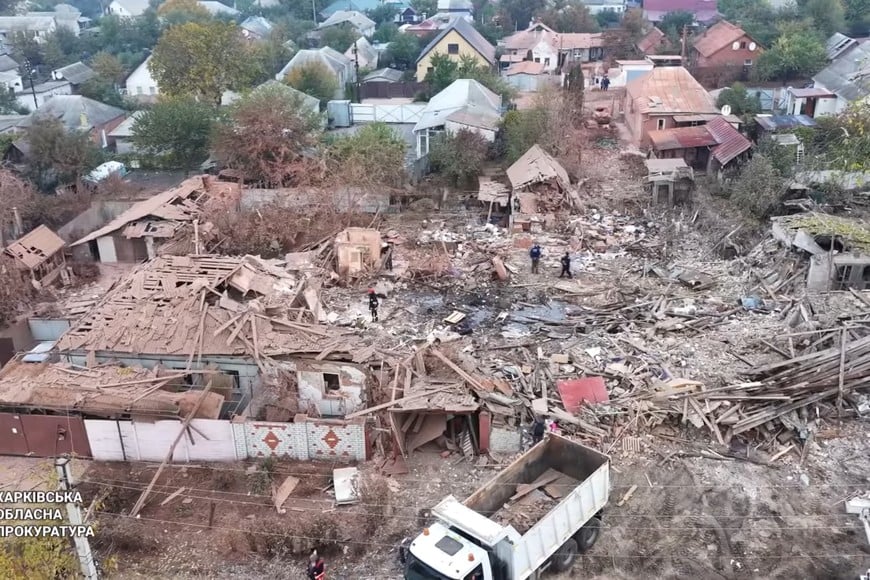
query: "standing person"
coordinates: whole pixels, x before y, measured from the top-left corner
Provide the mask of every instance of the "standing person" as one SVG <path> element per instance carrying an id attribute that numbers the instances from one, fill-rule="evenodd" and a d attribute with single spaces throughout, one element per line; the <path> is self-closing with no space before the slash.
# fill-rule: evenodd
<path id="1" fill-rule="evenodd" d="M 561 261 L 562 270 L 559 276 L 561 278 L 565 276 L 572 279 L 572 274 L 570 269 L 571 263 L 571 259 L 568 251 L 562 256 Z"/>
<path id="2" fill-rule="evenodd" d="M 532 267 L 531 272 L 534 274 L 538 274 L 539 264 L 542 252 L 541 248 L 539 244 L 535 243 L 530 250 L 529 254 L 531 259 Z"/>
<path id="3" fill-rule="evenodd" d="M 539 416 L 536 416 L 532 427 L 532 447 L 542 441 L 544 434 L 546 430 L 546 425 L 544 419 Z"/>
<path id="4" fill-rule="evenodd" d="M 309 580 L 325 580 L 325 563 L 322 557 L 318 555 L 316 550 L 312 552 L 309 562 L 308 573 Z"/>
<path id="5" fill-rule="evenodd" d="M 609 77 L 605 75 L 602 79 L 601 82 L 601 86 L 603 91 L 607 91 L 609 87 L 610 81 Z"/>
<path id="6" fill-rule="evenodd" d="M 385 269 L 392 272 L 393 266 L 393 245 L 388 242 L 384 242 L 381 247 L 381 251 L 383 258 L 383 264 Z"/>
<path id="7" fill-rule="evenodd" d="M 377 294 L 373 288 L 368 290 L 369 302 L 369 308 L 373 322 L 378 321 L 378 316 L 379 300 Z"/>

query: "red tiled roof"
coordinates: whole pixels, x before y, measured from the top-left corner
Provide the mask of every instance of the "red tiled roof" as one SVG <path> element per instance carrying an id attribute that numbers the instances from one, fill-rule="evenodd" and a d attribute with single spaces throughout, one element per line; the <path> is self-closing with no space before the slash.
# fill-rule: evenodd
<path id="1" fill-rule="evenodd" d="M 505 70 L 505 75 L 508 76 L 516 74 L 525 74 L 536 75 L 541 74 L 545 71 L 545 66 L 543 63 L 531 61 L 523 61 L 512 64 L 509 68 Z"/>
<path id="2" fill-rule="evenodd" d="M 637 42 L 637 47 L 640 52 L 644 54 L 661 45 L 663 40 L 666 38 L 665 34 L 659 29 L 657 27 L 653 27 L 646 35 Z"/>
<path id="3" fill-rule="evenodd" d="M 705 127 L 715 138 L 718 144 L 712 151 L 714 157 L 724 166 L 732 160 L 748 150 L 752 147 L 752 143 L 743 135 L 736 130 L 726 119 L 720 117 L 710 120 Z"/>
<path id="4" fill-rule="evenodd" d="M 722 20 L 706 30 L 704 34 L 695 40 L 694 47 L 702 56 L 708 57 L 721 50 L 730 46 L 735 42 L 746 35 L 745 31 L 739 27 L 734 25 L 727 21 Z"/>

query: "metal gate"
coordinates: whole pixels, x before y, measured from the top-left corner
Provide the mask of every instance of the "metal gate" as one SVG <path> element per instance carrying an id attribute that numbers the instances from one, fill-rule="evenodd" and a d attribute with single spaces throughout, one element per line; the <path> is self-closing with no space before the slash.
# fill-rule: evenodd
<path id="1" fill-rule="evenodd" d="M 28 455 L 40 457 L 55 457 L 70 453 L 80 457 L 92 457 L 82 417 L 66 416 L 32 415 L 5 413 L 0 413 L 0 455 Z"/>

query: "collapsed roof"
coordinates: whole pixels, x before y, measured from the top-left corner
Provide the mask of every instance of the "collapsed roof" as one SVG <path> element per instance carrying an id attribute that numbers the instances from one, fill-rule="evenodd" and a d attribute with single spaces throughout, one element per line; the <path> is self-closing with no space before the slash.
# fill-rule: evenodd
<path id="1" fill-rule="evenodd" d="M 571 182 L 565 169 L 551 156 L 544 151 L 539 145 L 535 144 L 513 164 L 507 170 L 507 176 L 514 190 L 519 190 L 534 184 L 548 181 L 555 180 L 563 187 L 567 187 Z"/>

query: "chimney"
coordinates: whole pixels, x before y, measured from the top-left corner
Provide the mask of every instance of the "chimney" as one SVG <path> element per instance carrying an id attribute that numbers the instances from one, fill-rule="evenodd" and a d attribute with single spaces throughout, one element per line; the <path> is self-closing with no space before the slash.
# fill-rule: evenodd
<path id="1" fill-rule="evenodd" d="M 12 208 L 14 224 L 13 237 L 16 239 L 20 238 L 23 234 L 23 223 L 19 212 L 17 207 Z"/>

